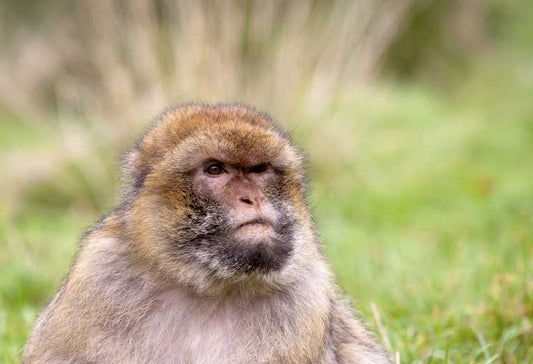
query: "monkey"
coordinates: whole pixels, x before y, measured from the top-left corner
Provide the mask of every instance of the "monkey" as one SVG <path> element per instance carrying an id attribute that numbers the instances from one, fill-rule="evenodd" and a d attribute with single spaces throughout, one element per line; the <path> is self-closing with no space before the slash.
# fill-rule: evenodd
<path id="1" fill-rule="evenodd" d="M 390 353 L 381 347 L 363 322 L 354 315 L 335 284 L 307 203 L 307 176 L 302 152 L 294 145 L 289 134 L 267 114 L 242 104 L 193 104 L 167 109 L 147 128 L 123 159 L 121 201 L 84 234 L 70 269 L 54 297 L 38 316 L 22 354 L 23 363 L 320 363 L 391 363 Z"/>

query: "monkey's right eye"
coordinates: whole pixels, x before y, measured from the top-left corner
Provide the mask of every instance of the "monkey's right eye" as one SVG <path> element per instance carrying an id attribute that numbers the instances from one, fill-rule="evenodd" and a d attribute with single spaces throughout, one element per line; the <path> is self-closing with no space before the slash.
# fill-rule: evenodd
<path id="1" fill-rule="evenodd" d="M 211 176 L 216 176 L 221 174 L 225 171 L 222 163 L 216 162 L 217 163 L 212 163 L 207 166 L 205 170 L 206 173 Z"/>

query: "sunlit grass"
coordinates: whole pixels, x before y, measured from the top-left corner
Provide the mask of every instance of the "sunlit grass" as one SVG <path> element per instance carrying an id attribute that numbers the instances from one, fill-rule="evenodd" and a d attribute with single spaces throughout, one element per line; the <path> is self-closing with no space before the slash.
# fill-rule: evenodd
<path id="1" fill-rule="evenodd" d="M 369 107 L 341 108 L 345 120 L 352 120 L 354 133 L 347 136 L 339 129 L 337 144 L 325 143 L 322 154 L 353 137 L 353 143 L 359 143 L 355 153 L 345 156 L 341 164 L 318 166 L 313 204 L 327 249 L 340 284 L 359 306 L 366 317 L 373 320 L 369 304 L 374 301 L 382 314 L 382 322 L 394 350 L 399 351 L 404 362 L 496 362 L 519 363 L 533 360 L 533 265 L 533 136 L 530 117 L 508 113 L 505 121 L 474 107 L 453 103 L 445 104 L 414 89 L 400 89 L 383 103 Z"/>

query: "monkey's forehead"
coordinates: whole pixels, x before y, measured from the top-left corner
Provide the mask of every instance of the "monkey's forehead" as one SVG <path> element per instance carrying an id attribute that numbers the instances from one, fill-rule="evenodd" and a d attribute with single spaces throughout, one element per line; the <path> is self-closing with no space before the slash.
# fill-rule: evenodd
<path id="1" fill-rule="evenodd" d="M 185 168 L 194 168 L 205 160 L 214 159 L 238 166 L 248 167 L 264 163 L 270 163 L 280 168 L 284 168 L 299 162 L 300 158 L 295 149 L 285 140 L 270 131 L 256 129 L 240 126 L 236 128 L 229 123 L 218 128 L 202 130 L 196 134 L 185 139 L 173 149 L 173 157 Z"/>
<path id="2" fill-rule="evenodd" d="M 258 112 L 250 107 L 239 104 L 218 104 L 214 105 L 196 104 L 189 104 L 172 109 L 165 112 L 157 118 L 155 122 L 142 139 L 141 143 L 146 142 L 150 142 L 150 138 L 155 138 L 160 141 L 164 139 L 172 144 L 183 140 L 190 135 L 197 134 L 199 130 L 212 129 L 216 129 L 225 124 L 230 123 L 253 126 L 257 128 L 265 129 L 274 131 L 281 137 L 288 139 L 287 135 L 272 119 L 268 114 Z"/>
<path id="3" fill-rule="evenodd" d="M 262 163 L 271 163 L 280 167 L 290 165 L 294 167 L 300 164 L 301 157 L 286 135 L 267 115 L 259 113 L 240 105 L 229 105 L 216 107 L 201 105 L 193 105 L 175 110 L 162 115 L 161 120 L 144 136 L 139 146 L 141 152 L 151 159 L 158 158 L 163 158 L 163 154 L 172 153 L 185 168 L 194 168 L 194 165 L 207 158 L 220 159 L 229 163 L 244 165 L 252 165 Z"/>

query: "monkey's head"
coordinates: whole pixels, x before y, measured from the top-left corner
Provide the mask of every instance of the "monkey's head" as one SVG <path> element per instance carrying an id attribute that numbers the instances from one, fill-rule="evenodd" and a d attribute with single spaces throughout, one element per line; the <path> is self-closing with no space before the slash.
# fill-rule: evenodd
<path id="1" fill-rule="evenodd" d="M 301 156 L 283 131 L 266 115 L 244 106 L 243 105 L 187 105 L 165 112 L 145 133 L 127 156 L 124 166 L 124 190 L 128 214 L 127 233 L 135 244 L 141 264 L 148 264 L 158 276 L 169 282 L 178 282 L 203 292 L 237 282 L 253 279 L 274 284 L 288 274 L 297 257 L 311 225 L 305 201 L 305 187 Z"/>

